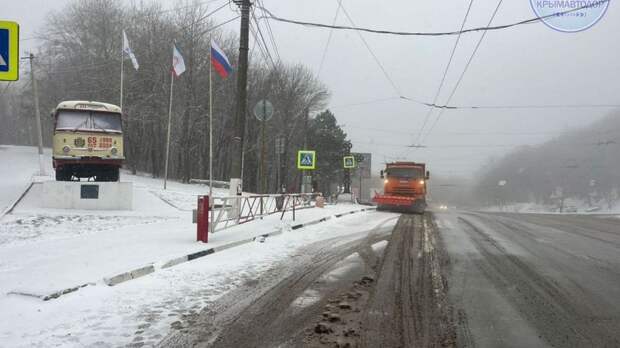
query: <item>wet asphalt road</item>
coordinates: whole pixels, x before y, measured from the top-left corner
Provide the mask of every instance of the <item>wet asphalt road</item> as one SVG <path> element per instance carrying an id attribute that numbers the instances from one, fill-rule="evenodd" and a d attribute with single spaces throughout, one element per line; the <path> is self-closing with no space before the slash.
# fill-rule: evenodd
<path id="1" fill-rule="evenodd" d="M 450 256 L 450 276 L 448 280 L 452 306 L 458 330 L 458 346 L 479 347 L 620 347 L 620 219 L 611 217 L 517 214 L 498 214 L 457 212 L 435 214 Z"/>
<path id="2" fill-rule="evenodd" d="M 413 215 L 401 215 L 394 229 L 384 227 L 381 221 L 372 229 L 348 236 L 319 242 L 299 249 L 295 260 L 285 260 L 255 282 L 244 285 L 201 312 L 187 331 L 170 333 L 159 345 L 167 347 L 518 347 L 620 347 L 620 219 L 590 216 L 499 214 L 458 211 L 450 211 Z"/>

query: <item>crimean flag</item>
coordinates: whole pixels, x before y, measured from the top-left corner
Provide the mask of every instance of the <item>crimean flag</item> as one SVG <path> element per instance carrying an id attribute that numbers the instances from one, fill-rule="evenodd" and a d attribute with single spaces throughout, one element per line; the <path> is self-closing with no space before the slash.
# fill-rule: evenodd
<path id="1" fill-rule="evenodd" d="M 211 43 L 211 62 L 215 71 L 219 74 L 221 78 L 226 78 L 233 70 L 231 65 L 227 57 L 221 48 L 212 40 Z"/>
<path id="2" fill-rule="evenodd" d="M 176 46 L 177 45 L 173 45 L 173 53 L 172 70 L 175 76 L 178 77 L 186 70 L 184 60 L 180 52 Z"/>

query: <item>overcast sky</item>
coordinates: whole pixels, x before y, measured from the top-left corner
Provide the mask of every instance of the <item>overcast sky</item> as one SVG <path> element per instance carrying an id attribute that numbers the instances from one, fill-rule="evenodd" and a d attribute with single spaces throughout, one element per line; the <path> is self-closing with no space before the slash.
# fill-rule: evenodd
<path id="1" fill-rule="evenodd" d="M 429 108 L 397 98 L 401 95 L 418 100 L 433 101 L 456 37 L 414 37 L 362 34 L 394 83 L 394 87 L 379 67 L 356 32 L 334 30 L 320 77 L 332 92 L 330 107 L 354 144 L 353 151 L 373 153 L 373 170 L 379 171 L 383 160 L 406 159 L 426 162 L 435 174 L 469 176 L 493 155 L 498 156 L 520 145 L 540 144 L 565 130 L 588 124 L 609 113 L 612 109 L 528 109 L 454 110 L 446 111 L 424 143 L 427 148 L 413 149 L 405 147 L 414 143 Z M 615 1 L 611 1 L 608 11 L 600 22 L 586 31 L 570 34 L 554 31 L 540 22 L 488 33 L 450 104 L 455 105 L 620 104 L 617 84 L 620 79 L 620 10 Z M 344 0 L 342 4 L 357 26 L 403 31 L 458 31 L 470 0 L 430 1 L 393 0 L 389 1 Z M 297 26 L 271 20 L 271 25 L 282 61 L 292 63 L 301 62 L 317 72 L 330 30 Z M 21 25 L 22 51 L 32 48 L 36 41 L 28 40 L 42 23 L 48 11 L 61 7 L 69 1 L 20 0 L 3 4 L 2 19 L 17 20 Z M 280 17 L 325 23 L 334 21 L 338 0 L 262 0 L 266 7 Z M 482 33 L 471 33 L 462 36 L 438 102 L 444 104 Z M 503 2 L 493 23 L 502 25 L 535 16 L 528 0 Z M 496 0 L 474 0 L 466 27 L 485 26 L 497 4 Z M 227 8 L 215 14 L 219 22 L 231 18 L 236 14 Z M 341 11 L 336 24 L 350 25 Z M 239 21 L 226 25 L 229 30 L 238 31 Z M 437 111 L 430 115 L 429 127 L 438 115 Z M 214 0 L 213 5 L 218 6 L 226 0 Z M 173 0 L 164 0 L 169 7 Z"/>

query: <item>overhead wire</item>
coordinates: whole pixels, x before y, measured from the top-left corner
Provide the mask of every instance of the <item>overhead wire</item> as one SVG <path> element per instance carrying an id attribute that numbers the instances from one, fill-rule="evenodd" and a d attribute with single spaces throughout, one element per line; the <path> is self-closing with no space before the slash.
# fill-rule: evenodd
<path id="1" fill-rule="evenodd" d="M 512 27 L 539 22 L 545 19 L 557 16 L 562 16 L 574 12 L 597 6 L 609 2 L 609 0 L 600 0 L 591 2 L 583 6 L 569 10 L 557 12 L 543 16 L 538 16 L 520 21 L 502 25 L 471 28 L 457 31 L 435 32 L 419 32 L 399 31 L 383 30 L 360 27 L 354 25 L 350 26 L 346 26 L 330 25 L 321 23 L 307 22 L 283 18 L 275 15 L 267 9 L 264 10 L 268 13 L 268 17 L 277 21 L 311 27 L 328 28 L 340 30 L 347 30 L 367 32 L 377 34 L 395 35 L 404 36 L 441 36 L 456 35 L 480 31 L 486 31 L 507 29 Z"/>
<path id="2" fill-rule="evenodd" d="M 333 33 L 333 29 L 330 29 L 327 41 L 323 50 L 319 66 L 317 73 L 318 78 L 321 74 L 322 70 L 325 60 L 328 49 L 331 42 L 332 37 Z M 336 10 L 332 23 L 332 25 L 335 25 L 337 21 L 340 12 L 342 1 L 343 0 L 337 0 L 338 4 Z"/>
<path id="3" fill-rule="evenodd" d="M 269 59 L 275 69 L 277 67 L 268 46 L 262 31 L 256 16 L 255 13 L 254 8 L 251 13 L 254 20 L 253 24 L 255 25 L 257 31 L 261 41 Z"/>
<path id="4" fill-rule="evenodd" d="M 279 63 L 281 60 L 277 43 L 275 39 L 275 34 L 274 36 L 273 31 L 270 23 L 269 18 L 265 18 L 265 22 L 267 30 L 267 33 L 275 53 Z M 263 4 L 262 0 L 257 0 L 257 4 L 259 4 L 261 9 L 264 8 L 264 4 Z M 264 15 L 265 14 L 264 10 L 262 10 Z"/>
<path id="5" fill-rule="evenodd" d="M 488 31 L 484 31 L 480 37 L 476 45 L 474 50 L 470 56 L 459 78 L 453 88 L 448 98 L 444 104 L 448 106 L 456 92 L 469 68 L 473 59 L 478 51 Z M 442 109 L 426 134 L 423 139 L 419 139 L 421 143 L 430 135 L 441 118 L 446 109 Z M 491 25 L 499 10 L 504 0 L 499 0 L 497 5 L 487 25 L 487 27 Z"/>
<path id="6" fill-rule="evenodd" d="M 433 99 L 432 104 L 436 104 L 444 84 L 444 83 L 452 62 L 462 34 L 458 34 L 454 44 L 451 51 L 448 62 L 445 68 L 437 90 Z M 424 120 L 417 137 L 414 141 L 415 143 L 419 142 L 421 136 L 431 115 L 434 110 L 434 107 L 429 107 L 429 109 L 425 116 Z M 470 0 L 468 7 L 460 27 L 461 32 L 462 31 L 466 23 L 470 13 L 473 4 L 473 0 Z"/>
<path id="7" fill-rule="evenodd" d="M 390 84 L 396 93 L 396 95 L 402 97 L 400 90 L 395 83 L 385 68 L 372 49 L 366 40 L 360 32 L 356 31 L 357 34 L 372 57 L 376 63 L 379 67 L 383 74 Z M 355 26 L 355 24 L 345 7 L 340 3 L 342 11 L 345 15 L 351 24 L 351 25 Z"/>
<path id="8" fill-rule="evenodd" d="M 250 24 L 249 28 L 252 35 L 256 44 L 258 47 L 261 54 L 266 64 L 267 64 L 271 63 L 275 70 L 276 66 L 275 63 L 267 50 L 267 48 L 261 43 L 261 39 L 257 31 L 253 26 L 254 25 Z"/>

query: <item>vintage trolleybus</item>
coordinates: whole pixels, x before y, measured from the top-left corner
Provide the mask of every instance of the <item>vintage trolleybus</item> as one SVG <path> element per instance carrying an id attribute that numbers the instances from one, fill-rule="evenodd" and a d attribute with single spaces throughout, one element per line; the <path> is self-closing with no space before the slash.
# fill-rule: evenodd
<path id="1" fill-rule="evenodd" d="M 118 106 L 105 103 L 89 101 L 65 101 L 60 103 L 52 113 L 54 120 L 53 151 L 53 164 L 56 175 L 56 180 L 61 181 L 79 180 L 83 178 L 91 179 L 95 181 L 118 181 L 120 168 L 124 159 L 123 152 L 123 138 L 121 116 L 121 111 Z"/>

